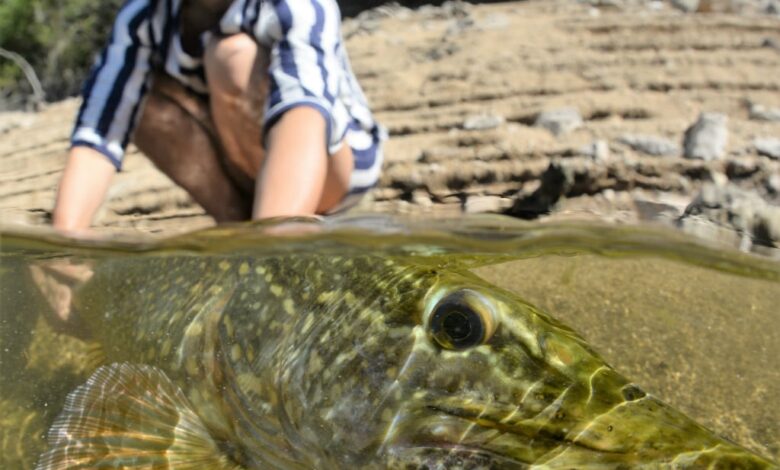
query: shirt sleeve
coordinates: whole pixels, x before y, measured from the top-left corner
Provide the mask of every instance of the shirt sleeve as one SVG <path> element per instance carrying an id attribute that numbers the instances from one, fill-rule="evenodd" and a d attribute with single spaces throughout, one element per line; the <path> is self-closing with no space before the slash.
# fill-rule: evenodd
<path id="1" fill-rule="evenodd" d="M 93 67 L 83 89 L 83 100 L 71 139 L 71 146 L 88 146 L 103 154 L 120 170 L 124 153 L 134 127 L 147 87 L 152 49 L 150 33 L 151 9 L 150 0 L 127 0 L 117 15 L 109 42 Z"/>
<path id="2" fill-rule="evenodd" d="M 271 54 L 269 69 L 270 88 L 264 115 L 264 129 L 268 129 L 287 111 L 298 106 L 309 106 L 319 111 L 327 121 L 327 147 L 331 153 L 342 143 L 347 123 L 340 115 L 345 113 L 339 108 L 338 97 L 343 70 L 338 50 L 341 46 L 340 11 L 335 0 L 272 0 L 265 3 L 255 28 L 255 35 L 260 43 L 270 48 Z"/>

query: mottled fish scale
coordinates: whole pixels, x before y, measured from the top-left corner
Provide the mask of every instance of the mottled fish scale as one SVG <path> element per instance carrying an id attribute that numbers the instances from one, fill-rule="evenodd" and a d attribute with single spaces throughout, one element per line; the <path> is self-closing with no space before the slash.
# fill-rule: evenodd
<path id="1" fill-rule="evenodd" d="M 723 440 L 641 390 L 608 366 L 577 334 L 515 296 L 491 285 L 452 263 L 442 266 L 421 259 L 301 254 L 256 257 L 237 255 L 140 257 L 114 260 L 97 267 L 93 280 L 79 291 L 76 304 L 104 346 L 110 363 L 143 362 L 148 380 L 166 385 L 182 410 L 193 410 L 209 435 L 198 440 L 180 439 L 182 452 L 191 452 L 192 442 L 216 442 L 221 461 L 245 468 L 313 469 L 372 468 L 545 468 L 613 468 L 643 466 L 658 468 L 696 468 L 737 462 L 745 468 L 768 468 L 773 464 Z M 92 412 L 87 406 L 62 420 L 66 427 Z M 132 367 L 124 374 L 103 375 L 127 388 L 123 380 L 132 382 Z M 77 430 L 99 439 L 100 429 Z M 459 348 L 454 341 L 477 339 Z M 78 454 L 78 446 L 61 445 Z M 108 398 L 92 393 L 98 403 Z"/>

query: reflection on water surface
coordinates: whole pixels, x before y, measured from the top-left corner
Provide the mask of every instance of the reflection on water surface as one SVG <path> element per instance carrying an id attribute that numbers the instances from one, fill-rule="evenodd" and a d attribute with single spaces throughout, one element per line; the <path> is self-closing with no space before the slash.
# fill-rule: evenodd
<path id="1" fill-rule="evenodd" d="M 780 453 L 780 412 L 775 397 L 780 396 L 780 374 L 775 361 L 780 355 L 780 311 L 780 266 L 774 262 L 704 247 L 676 234 L 643 229 L 590 226 L 533 226 L 497 218 L 420 223 L 376 218 L 341 220 L 324 226 L 305 223 L 289 230 L 259 226 L 223 228 L 163 241 L 133 240 L 79 242 L 65 241 L 51 235 L 6 233 L 3 237 L 0 294 L 0 375 L 0 437 L 3 468 L 30 468 L 46 447 L 45 432 L 62 409 L 66 395 L 85 381 L 106 355 L 72 325 L 68 334 L 61 333 L 63 325 L 51 321 L 51 307 L 35 286 L 28 266 L 51 263 L 55 259 L 94 266 L 138 259 L 140 264 L 178 257 L 262 257 L 299 253 L 346 258 L 365 254 L 443 268 L 462 265 L 472 267 L 479 276 L 520 296 L 579 332 L 616 370 L 719 434 L 761 454 L 776 459 Z M 154 363 L 141 357 L 138 362 Z"/>

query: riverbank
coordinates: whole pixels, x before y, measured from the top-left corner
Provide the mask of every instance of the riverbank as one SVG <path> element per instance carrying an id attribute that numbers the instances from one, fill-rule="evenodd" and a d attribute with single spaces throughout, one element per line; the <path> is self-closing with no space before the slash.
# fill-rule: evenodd
<path id="1" fill-rule="evenodd" d="M 613 2 L 532 1 L 477 5 L 453 2 L 411 10 L 396 6 L 381 7 L 344 21 L 344 31 L 354 68 L 379 118 L 390 130 L 384 172 L 378 187 L 360 208 L 368 211 L 449 216 L 462 213 L 493 212 L 543 220 L 586 218 L 628 223 L 649 222 L 674 226 L 748 250 L 763 252 L 780 241 L 780 19 L 769 12 L 747 7 L 739 11 L 687 12 L 663 2 Z M 42 225 L 48 221 L 78 99 L 52 104 L 37 114 L 5 114 L 0 117 L 0 217 L 3 223 Z M 99 230 L 136 230 L 166 234 L 212 225 L 201 209 L 131 147 L 124 172 L 118 175 L 97 221 Z"/>

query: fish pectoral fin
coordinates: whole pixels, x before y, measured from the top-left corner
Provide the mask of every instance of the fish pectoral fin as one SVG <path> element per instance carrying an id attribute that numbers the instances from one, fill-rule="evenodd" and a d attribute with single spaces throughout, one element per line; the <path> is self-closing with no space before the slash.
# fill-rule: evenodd
<path id="1" fill-rule="evenodd" d="M 211 436 L 185 395 L 161 370 L 150 366 L 123 363 L 100 367 L 86 383 L 69 394 L 63 411 L 50 428 L 48 438 L 49 450 L 42 455 L 36 468 L 40 470 L 84 468 L 115 468 L 226 469 L 237 470 L 241 468 L 225 455 Z"/>
<path id="2" fill-rule="evenodd" d="M 108 362 L 103 343 L 96 341 L 88 341 L 86 344 L 86 349 L 85 368 L 88 370 L 95 370 L 104 365 Z"/>

